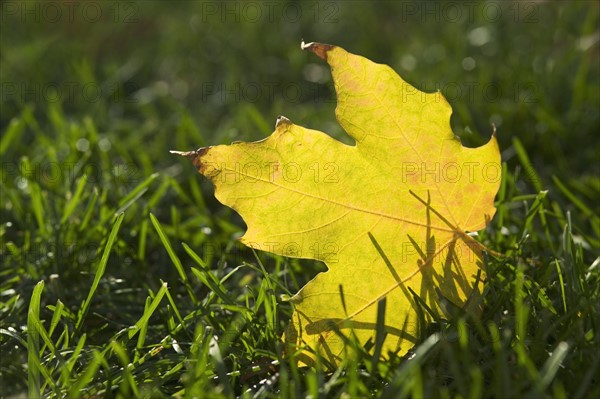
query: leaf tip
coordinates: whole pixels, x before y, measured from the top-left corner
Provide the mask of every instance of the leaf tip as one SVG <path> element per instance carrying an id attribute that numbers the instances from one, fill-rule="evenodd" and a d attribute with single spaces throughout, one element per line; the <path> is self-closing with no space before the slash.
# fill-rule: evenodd
<path id="1" fill-rule="evenodd" d="M 277 128 L 283 125 L 290 125 L 292 124 L 291 120 L 286 117 L 282 115 L 279 115 L 276 120 L 275 127 L 276 128 Z"/>
<path id="2" fill-rule="evenodd" d="M 168 151 L 172 154 L 173 154 L 185 157 L 192 161 L 195 159 L 198 154 L 198 150 L 196 151 L 189 151 L 185 152 L 173 150 Z"/>
<path id="3" fill-rule="evenodd" d="M 202 147 L 194 151 L 190 151 L 184 152 L 171 150 L 170 153 L 185 157 L 185 158 L 189 159 L 201 174 L 205 175 L 206 169 L 206 165 L 204 165 L 201 158 L 209 151 L 211 147 Z"/>
<path id="4" fill-rule="evenodd" d="M 301 50 L 308 50 L 312 52 L 324 60 L 327 60 L 327 52 L 333 49 L 335 47 L 332 45 L 313 42 L 305 43 L 303 39 L 301 42 Z"/>

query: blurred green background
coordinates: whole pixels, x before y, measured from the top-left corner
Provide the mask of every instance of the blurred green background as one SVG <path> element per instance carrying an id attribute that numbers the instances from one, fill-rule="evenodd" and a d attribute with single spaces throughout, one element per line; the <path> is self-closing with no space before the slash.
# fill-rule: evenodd
<path id="1" fill-rule="evenodd" d="M 163 278 L 178 296 L 178 305 L 193 313 L 197 307 L 185 297 L 186 289 L 148 219 L 151 212 L 160 220 L 178 255 L 190 262 L 180 243 L 188 243 L 221 278 L 244 260 L 256 264 L 255 255 L 234 243 L 245 228 L 241 219 L 214 199 L 211 187 L 186 160 L 171 155 L 168 150 L 189 150 L 208 145 L 261 139 L 271 133 L 278 114 L 302 126 L 321 130 L 343 141 L 350 141 L 335 120 L 335 96 L 328 67 L 314 55 L 300 50 L 301 39 L 334 44 L 393 68 L 406 80 L 423 91 L 442 90 L 453 107 L 452 128 L 467 146 L 485 143 L 496 125 L 502 156 L 510 171 L 508 199 L 549 189 L 554 215 L 562 227 L 551 227 L 550 245 L 534 234 L 529 256 L 551 260 L 552 246 L 558 246 L 568 209 L 589 265 L 598 254 L 600 199 L 600 9 L 598 1 L 501 1 L 497 2 L 339 1 L 312 2 L 113 1 L 5 1 L 0 4 L 0 120 L 2 169 L 0 219 L 2 267 L 0 285 L 3 299 L 0 317 L 4 328 L 23 326 L 33 285 L 41 279 L 48 281 L 43 304 L 62 302 L 75 313 L 88 290 L 115 213 L 127 213 L 115 249 L 95 299 L 96 313 L 83 323 L 90 342 L 100 344 L 142 315 L 148 289 L 155 292 Z M 501 252 L 514 247 L 528 206 L 508 203 L 504 220 L 492 222 L 490 230 L 501 229 L 493 249 Z M 11 393 L 25 389 L 25 353 L 4 340 L 1 380 L 12 382 Z M 292 294 L 322 266 L 260 254 L 276 276 L 284 266 L 299 272 L 284 283 Z M 258 272 L 246 271 L 234 274 L 227 282 L 230 294 L 242 303 L 260 280 Z M 232 321 L 231 313 L 214 311 L 212 325 Z M 255 348 L 273 347 L 276 338 L 258 335 Z M 164 324 L 147 334 L 157 343 L 165 335 Z M 249 352 L 233 339 L 227 342 L 242 353 Z M 272 334 L 281 333 L 285 325 L 285 315 Z"/>

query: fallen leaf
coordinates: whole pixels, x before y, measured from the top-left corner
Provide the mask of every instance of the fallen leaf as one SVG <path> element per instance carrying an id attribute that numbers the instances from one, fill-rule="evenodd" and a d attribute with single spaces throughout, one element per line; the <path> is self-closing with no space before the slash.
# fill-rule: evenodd
<path id="1" fill-rule="evenodd" d="M 480 308 L 480 290 L 474 283 L 482 267 L 484 246 L 467 233 L 483 229 L 495 214 L 494 199 L 500 183 L 500 154 L 494 133 L 488 143 L 478 148 L 464 148 L 449 127 L 451 108 L 440 92 L 424 93 L 405 82 L 389 67 L 349 53 L 336 46 L 315 43 L 303 44 L 302 48 L 313 52 L 330 65 L 338 98 L 336 119 L 357 144 L 346 145 L 321 132 L 296 125 L 284 117 L 278 117 L 273 134 L 259 142 L 212 146 L 181 154 L 191 159 L 199 172 L 212 181 L 217 199 L 238 212 L 247 224 L 247 230 L 241 241 L 247 246 L 285 256 L 322 260 L 329 270 L 319 274 L 292 297 L 294 312 L 285 340 L 295 347 L 304 348 L 302 361 L 308 364 L 317 352 L 333 365 L 352 353 L 346 344 L 350 336 L 387 358 L 390 352 L 404 354 L 418 340 L 417 303 L 411 289 L 436 313 L 442 314 L 443 298 L 471 312 Z M 385 319 L 378 319 L 378 304 L 385 297 Z M 386 333 L 376 338 L 376 330 Z"/>

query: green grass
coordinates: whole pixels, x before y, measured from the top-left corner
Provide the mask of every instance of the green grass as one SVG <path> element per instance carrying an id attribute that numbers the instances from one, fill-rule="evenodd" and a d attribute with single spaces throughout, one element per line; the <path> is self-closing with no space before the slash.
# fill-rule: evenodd
<path id="1" fill-rule="evenodd" d="M 600 139 L 600 115 L 599 6 L 593 2 L 505 3 L 498 18 L 482 13 L 485 3 L 476 3 L 472 17 L 454 20 L 442 3 L 430 3 L 434 13 L 411 11 L 416 2 L 386 2 L 373 6 L 365 2 L 301 3 L 302 16 L 296 20 L 276 10 L 272 21 L 265 13 L 255 21 L 239 2 L 237 14 L 210 14 L 214 3 L 189 1 L 172 6 L 154 2 L 125 2 L 117 9 L 102 2 L 103 17 L 93 23 L 76 11 L 71 22 L 65 7 L 60 22 L 48 21 L 53 14 L 31 2 L 2 3 L 0 68 L 2 84 L 0 157 L 2 162 L 0 220 L 0 397 L 324 397 L 447 398 L 514 397 L 591 398 L 600 396 Z M 330 76 L 318 59 L 299 50 L 300 38 L 338 44 L 351 51 L 388 64 L 420 89 L 441 88 L 453 105 L 452 127 L 468 146 L 486 141 L 495 122 L 503 155 L 503 178 L 496 204 L 499 212 L 478 239 L 503 257 L 488 256 L 483 281 L 485 311 L 476 319 L 450 307 L 445 318 L 433 317 L 423 307 L 420 341 L 407 356 L 383 362 L 357 346 L 355 357 L 329 371 L 325 364 L 300 369 L 280 341 L 292 311 L 286 299 L 324 268 L 322 264 L 254 252 L 235 241 L 246 229 L 237 214 L 215 201 L 211 187 L 186 161 L 167 152 L 239 140 L 256 140 L 270 133 L 277 114 L 347 141 L 335 120 Z M 474 69 L 462 68 L 467 56 L 477 62 Z M 249 90 L 257 84 L 264 89 L 256 96 Z M 25 3 L 32 12 L 19 15 Z M 231 91 L 219 95 L 218 86 Z"/>

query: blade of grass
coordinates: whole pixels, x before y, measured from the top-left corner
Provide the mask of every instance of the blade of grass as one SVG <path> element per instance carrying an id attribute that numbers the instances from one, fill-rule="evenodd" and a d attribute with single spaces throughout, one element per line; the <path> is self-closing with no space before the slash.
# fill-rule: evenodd
<path id="1" fill-rule="evenodd" d="M 419 382 L 415 381 L 411 384 L 408 384 L 404 381 L 412 381 L 415 369 L 419 369 L 424 364 L 430 353 L 433 350 L 440 340 L 440 334 L 436 333 L 430 336 L 421 344 L 417 347 L 414 354 L 411 359 L 403 363 L 401 367 L 398 369 L 388 387 L 383 392 L 380 398 L 387 398 L 410 397 L 409 392 L 410 389 L 419 389 L 413 385 L 423 385 Z"/>
<path id="2" fill-rule="evenodd" d="M 139 391 L 134 379 L 131 371 L 132 367 L 130 360 L 125 349 L 118 341 L 113 341 L 110 343 L 112 352 L 119 358 L 123 367 L 123 380 L 127 382 L 127 386 L 131 389 L 131 393 L 127 392 L 128 391 L 123 392 L 125 387 L 122 385 L 120 390 L 123 395 L 132 394 L 131 397 L 140 397 Z"/>
<path id="3" fill-rule="evenodd" d="M 219 380 L 224 391 L 226 397 L 231 396 L 231 386 L 229 377 L 227 373 L 227 369 L 222 357 L 221 352 L 218 341 L 216 336 L 210 337 L 209 354 L 216 369 Z"/>
<path id="4" fill-rule="evenodd" d="M 506 360 L 506 352 L 503 347 L 499 328 L 494 321 L 489 321 L 487 325 L 490 335 L 493 350 L 495 354 L 494 359 L 495 359 L 494 378 L 493 386 L 495 387 L 494 391 L 499 394 L 500 397 L 506 397 L 510 396 L 510 390 L 511 386 L 509 377 L 510 373 L 507 366 L 508 362 Z"/>
<path id="5" fill-rule="evenodd" d="M 61 368 L 61 375 L 59 379 L 59 384 L 68 387 L 72 376 L 73 369 L 79 358 L 85 344 L 87 338 L 86 334 L 82 334 L 82 335 L 77 344 L 73 350 L 71 356 L 67 362 L 66 361 L 66 366 Z"/>
<path id="6" fill-rule="evenodd" d="M 59 364 L 65 363 L 56 350 L 49 336 L 40 319 L 40 307 L 41 297 L 44 287 L 44 282 L 40 281 L 35 286 L 32 295 L 28 312 L 27 328 L 28 370 L 28 384 L 30 397 L 39 398 L 48 383 L 54 391 L 57 387 L 48 369 L 43 365 L 39 345 L 39 340 L 41 337 L 45 344 L 44 348 L 48 345 L 53 355 L 58 357 Z M 40 373 L 44 378 L 44 385 L 40 387 Z"/>
<path id="7" fill-rule="evenodd" d="M 24 129 L 25 125 L 21 119 L 15 118 L 11 120 L 10 124 L 7 129 L 2 135 L 0 139 L 0 156 L 4 154 L 9 147 L 12 141 L 16 140 L 20 136 Z"/>
<path id="8" fill-rule="evenodd" d="M 169 291 L 168 289 L 166 292 L 167 299 L 177 319 L 180 326 L 184 328 L 182 329 L 186 332 L 188 331 L 186 327 L 186 324 L 184 320 L 181 315 L 181 313 L 178 308 L 176 304 Z M 190 335 L 190 339 L 192 338 Z"/>
<path id="9" fill-rule="evenodd" d="M 233 305 L 231 298 L 229 298 L 225 290 L 215 283 L 209 279 L 207 279 L 202 271 L 192 267 L 193 274 L 206 286 L 210 288 L 211 292 L 208 297 L 206 303 L 207 305 L 211 302 L 214 295 L 215 295 L 222 299 L 225 304 L 229 304 Z"/>
<path id="10" fill-rule="evenodd" d="M 55 307 L 54 307 L 52 320 L 48 332 L 49 336 L 51 336 L 52 335 L 62 316 L 64 308 L 64 305 L 62 301 L 58 300 L 57 299 L 57 303 Z"/>
<path id="11" fill-rule="evenodd" d="M 170 186 L 170 179 L 162 178 L 161 182 L 158 188 L 155 189 L 145 205 L 146 209 L 153 209 L 163 196 Z"/>
<path id="12" fill-rule="evenodd" d="M 79 333 L 89 310 L 90 304 L 101 279 L 105 272 L 112 247 L 115 241 L 122 222 L 124 218 L 124 213 L 118 214 L 118 216 L 114 224 L 106 244 L 91 287 L 86 298 L 83 303 L 78 315 L 78 317 L 75 328 L 77 334 Z"/>
<path id="13" fill-rule="evenodd" d="M 61 219 L 60 224 L 65 224 L 65 223 L 71 215 L 77 206 L 80 200 L 88 179 L 86 174 L 81 177 L 78 182 L 75 193 L 67 203 L 64 210 L 63 215 Z"/>
<path id="14" fill-rule="evenodd" d="M 522 342 L 526 340 L 527 325 L 529 314 L 529 306 L 523 302 L 527 295 L 524 289 L 525 279 L 524 267 L 523 264 L 519 264 L 516 272 L 516 276 L 514 284 L 514 301 L 516 336 Z"/>
<path id="15" fill-rule="evenodd" d="M 58 299 L 57 304 L 54 308 L 52 319 L 50 325 L 50 327 L 48 331 L 48 337 L 51 337 L 62 316 L 62 313 L 64 308 L 64 304 L 59 300 Z M 41 349 L 42 354 L 46 347 L 46 345 Z"/>
<path id="16" fill-rule="evenodd" d="M 539 176 L 533 167 L 525 149 L 520 140 L 516 136 L 513 140 L 513 145 L 515 149 L 520 162 L 525 170 L 525 178 L 528 179 L 535 189 L 537 193 L 543 190 L 540 177 Z"/>
<path id="17" fill-rule="evenodd" d="M 29 304 L 27 328 L 28 330 L 27 339 L 28 361 L 28 390 L 29 398 L 40 398 L 40 368 L 41 364 L 39 339 L 40 337 L 39 328 L 41 323 L 39 318 L 41 295 L 44 288 L 44 282 L 40 281 L 35 285 Z"/>
<path id="18" fill-rule="evenodd" d="M 139 334 L 136 345 L 136 349 L 134 357 L 134 362 L 138 362 L 141 357 L 141 351 L 145 343 L 146 336 L 147 332 L 147 324 L 145 324 L 140 326 Z M 145 315 L 149 310 L 152 302 L 152 298 L 147 297 L 145 302 L 144 311 Z"/>
<path id="19" fill-rule="evenodd" d="M 553 181 L 559 190 L 579 209 L 583 212 L 586 217 L 591 218 L 598 218 L 598 216 L 574 194 L 566 187 L 558 177 L 552 176 Z"/>
<path id="20" fill-rule="evenodd" d="M 139 199 L 149 189 L 147 188 L 159 175 L 158 173 L 154 173 L 147 178 L 141 183 L 133 189 L 130 193 L 120 200 L 118 206 L 120 207 L 114 212 L 117 214 L 123 212 Z"/>
<path id="21" fill-rule="evenodd" d="M 502 165 L 501 184 L 498 193 L 498 205 L 497 222 L 498 226 L 504 226 L 504 219 L 506 215 L 507 211 L 505 204 L 506 196 L 506 190 L 508 175 L 508 168 L 506 162 L 503 162 Z M 502 235 L 498 235 L 498 237 L 502 237 Z"/>
<path id="22" fill-rule="evenodd" d="M 536 385 L 539 391 L 542 392 L 550 385 L 560 367 L 562 362 L 568 353 L 569 347 L 568 343 L 564 342 L 560 342 L 545 363 L 540 373 L 539 377 L 540 377 Z"/>
<path id="23" fill-rule="evenodd" d="M 194 304 L 198 304 L 198 301 L 194 293 L 184 269 L 180 259 L 175 253 L 168 238 L 165 233 L 160 223 L 156 217 L 151 213 L 149 215 L 152 223 L 162 243 L 175 267 L 181 279 L 185 286 L 188 293 Z"/>
<path id="24" fill-rule="evenodd" d="M 263 277 L 260 287 L 259 296 L 256 307 L 257 309 L 261 304 L 264 305 L 264 310 L 270 331 L 273 330 L 278 323 L 277 320 L 277 302 L 276 297 L 274 294 L 274 288 L 269 275 L 266 270 L 260 258 L 254 249 L 251 249 L 259 266 Z"/>
<path id="25" fill-rule="evenodd" d="M 147 237 L 148 229 L 148 223 L 147 219 L 144 218 L 141 222 L 139 230 L 139 239 L 138 252 L 138 256 L 141 261 L 145 260 L 146 250 Z"/>
<path id="26" fill-rule="evenodd" d="M 378 301 L 377 308 L 376 330 L 375 339 L 375 346 L 371 363 L 371 373 L 377 373 L 377 366 L 380 360 L 382 348 L 386 337 L 385 324 L 385 320 L 386 306 L 387 298 L 385 297 Z"/>
<path id="27" fill-rule="evenodd" d="M 523 224 L 522 231 L 522 235 L 524 235 L 526 231 L 532 231 L 532 226 L 531 228 L 533 218 L 543 209 L 543 203 L 547 195 L 548 191 L 540 191 L 537 195 L 527 214 L 525 218 L 525 222 Z"/>
<path id="28" fill-rule="evenodd" d="M 128 335 L 129 339 L 133 338 L 137 332 L 143 328 L 147 328 L 148 322 L 150 318 L 156 310 L 166 292 L 168 288 L 166 282 L 161 284 L 162 285 L 147 310 L 145 310 L 141 318 L 136 322 L 134 327 L 128 331 Z"/>
<path id="29" fill-rule="evenodd" d="M 76 398 L 85 397 L 89 395 L 82 394 L 82 390 L 89 384 L 91 383 L 96 374 L 98 369 L 102 363 L 106 363 L 105 359 L 102 356 L 98 351 L 94 350 L 92 353 L 92 359 L 84 371 L 76 381 L 72 385 L 68 391 L 68 397 L 72 398 Z"/>
<path id="30" fill-rule="evenodd" d="M 34 180 L 31 177 L 28 181 L 29 190 L 31 201 L 31 207 L 39 228 L 39 229 L 43 236 L 47 231 L 47 227 L 45 223 L 44 211 L 43 204 L 43 198 L 39 184 Z M 36 166 L 32 166 L 27 157 L 24 157 L 22 161 L 21 167 L 23 171 L 30 171 L 35 170 Z"/>
<path id="31" fill-rule="evenodd" d="M 81 223 L 77 229 L 81 232 L 86 230 L 88 224 L 91 219 L 97 199 L 98 199 L 98 191 L 96 187 L 94 187 L 91 197 L 91 198 L 88 202 L 88 204 L 84 213 L 84 216 Z"/>
<path id="32" fill-rule="evenodd" d="M 560 263 L 557 258 L 556 260 L 555 258 L 555 264 L 559 280 L 560 287 L 564 313 L 566 314 L 567 312 L 567 303 L 566 299 L 564 282 L 560 265 Z"/>
<path id="33" fill-rule="evenodd" d="M 190 399 L 196 397 L 200 397 L 205 391 L 204 386 L 208 381 L 206 377 L 207 369 L 210 361 L 208 356 L 209 352 L 210 340 L 206 339 L 209 328 L 205 328 L 202 323 L 198 323 L 195 330 L 190 350 L 190 354 L 189 361 L 192 378 L 189 378 L 185 388 L 186 393 L 185 397 Z"/>

